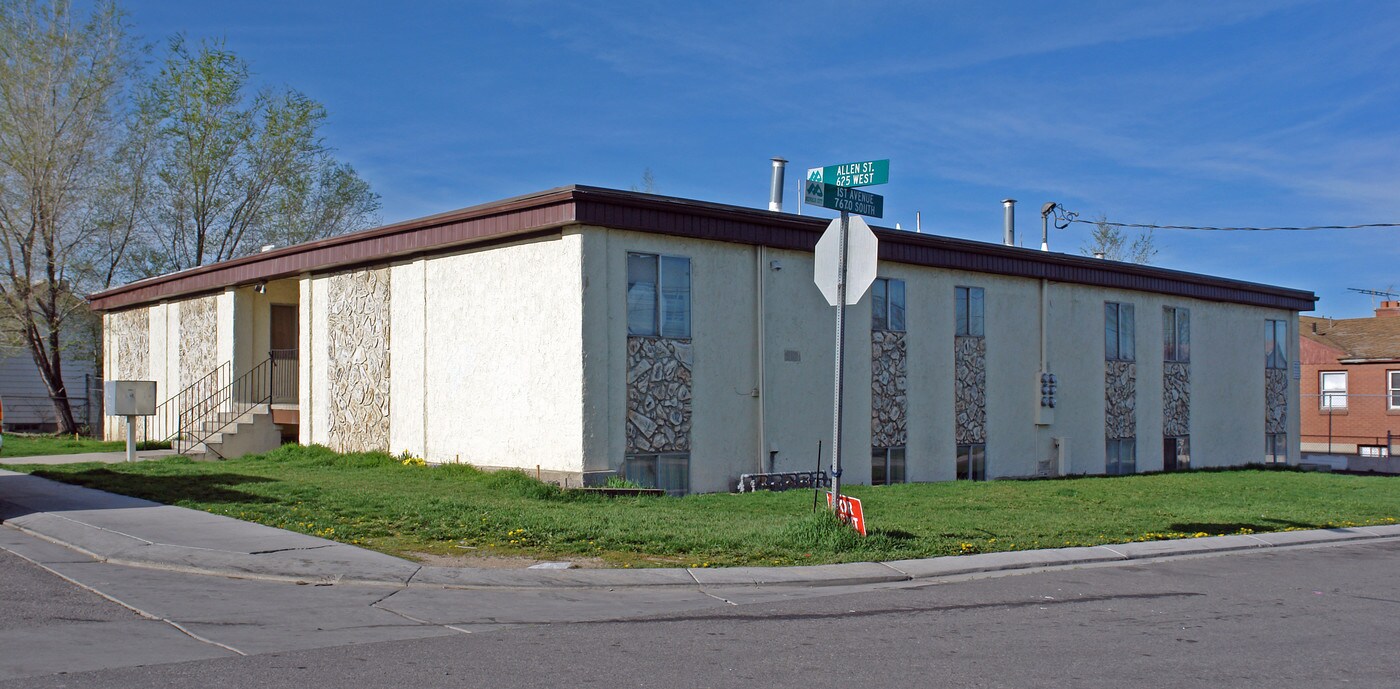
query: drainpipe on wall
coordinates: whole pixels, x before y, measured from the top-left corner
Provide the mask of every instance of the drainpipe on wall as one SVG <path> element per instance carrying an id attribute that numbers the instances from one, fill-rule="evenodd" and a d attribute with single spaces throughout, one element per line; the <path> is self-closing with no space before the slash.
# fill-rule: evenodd
<path id="1" fill-rule="evenodd" d="M 765 327 L 766 313 L 765 309 L 766 275 L 768 268 L 767 247 L 759 244 L 755 249 L 755 289 L 756 293 L 755 326 L 757 350 L 756 357 L 756 385 L 752 393 L 758 400 L 758 441 L 757 471 L 761 473 L 772 473 L 776 452 L 769 449 L 766 438 L 766 348 Z"/>

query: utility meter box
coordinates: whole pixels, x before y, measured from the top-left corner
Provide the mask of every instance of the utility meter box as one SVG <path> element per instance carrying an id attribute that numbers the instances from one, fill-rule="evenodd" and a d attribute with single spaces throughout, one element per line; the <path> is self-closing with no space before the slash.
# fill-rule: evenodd
<path id="1" fill-rule="evenodd" d="M 156 414 L 156 381 L 106 381 L 104 389 L 104 408 L 107 416 L 148 416 Z"/>

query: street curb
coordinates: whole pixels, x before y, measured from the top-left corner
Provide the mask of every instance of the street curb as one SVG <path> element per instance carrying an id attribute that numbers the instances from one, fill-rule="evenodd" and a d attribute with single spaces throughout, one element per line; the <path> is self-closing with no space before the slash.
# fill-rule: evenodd
<path id="1" fill-rule="evenodd" d="M 323 584 L 348 583 L 396 587 L 415 586 L 446 588 L 594 588 L 670 586 L 709 587 L 789 586 L 804 587 L 866 585 L 1038 568 L 1071 566 L 1400 537 L 1400 524 L 1233 535 L 891 561 L 785 567 L 675 568 L 544 570 L 460 568 L 425 566 L 342 543 L 286 532 L 296 546 L 255 552 L 162 543 L 83 521 L 81 517 L 96 512 L 72 508 L 77 494 L 110 501 L 114 494 L 49 481 L 67 503 L 64 511 L 52 512 L 0 499 L 0 524 L 71 549 L 99 561 L 129 566 L 227 577 Z M 202 512 L 126 498 L 127 508 L 158 507 L 163 515 L 190 512 L 190 518 L 215 523 L 225 528 L 267 531 L 269 527 Z M 30 482 L 46 480 L 28 476 Z"/>

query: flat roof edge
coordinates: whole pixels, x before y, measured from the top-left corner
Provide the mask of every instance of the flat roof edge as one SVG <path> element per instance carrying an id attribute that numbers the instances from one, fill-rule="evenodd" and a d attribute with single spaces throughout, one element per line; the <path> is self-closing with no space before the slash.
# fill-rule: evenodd
<path id="1" fill-rule="evenodd" d="M 829 219 L 642 193 L 572 185 L 283 248 L 138 281 L 93 295 L 90 300 L 93 310 L 112 311 L 173 298 L 211 292 L 237 285 L 456 250 L 491 241 L 579 224 L 811 252 Z M 877 227 L 881 259 L 902 263 L 1160 293 L 1300 311 L 1312 310 L 1317 298 L 1312 292 L 1167 269 Z"/>

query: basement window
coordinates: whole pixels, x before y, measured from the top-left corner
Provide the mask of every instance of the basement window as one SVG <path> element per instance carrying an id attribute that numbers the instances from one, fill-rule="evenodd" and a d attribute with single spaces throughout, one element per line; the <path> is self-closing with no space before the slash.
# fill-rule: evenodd
<path id="1" fill-rule="evenodd" d="M 1182 436 L 1178 437 L 1164 437 L 1163 450 L 1163 470 L 1168 472 L 1190 470 L 1189 436 Z"/>
<path id="2" fill-rule="evenodd" d="M 1106 475 L 1127 475 L 1136 473 L 1135 438 L 1110 438 L 1106 440 Z"/>
<path id="3" fill-rule="evenodd" d="M 956 451 L 956 468 L 957 480 L 986 481 L 985 443 L 958 445 Z"/>
<path id="4" fill-rule="evenodd" d="M 872 485 L 887 485 L 906 482 L 905 461 L 905 448 L 901 447 L 890 448 L 874 447 L 872 451 Z"/>
<path id="5" fill-rule="evenodd" d="M 1286 464 L 1288 461 L 1287 434 L 1266 434 L 1266 451 L 1264 460 L 1266 464 Z"/>
<path id="6" fill-rule="evenodd" d="M 623 471 L 624 478 L 646 488 L 659 488 L 667 491 L 668 495 L 679 496 L 689 493 L 689 453 L 659 453 L 657 454 L 637 454 L 627 455 L 624 460 Z"/>

